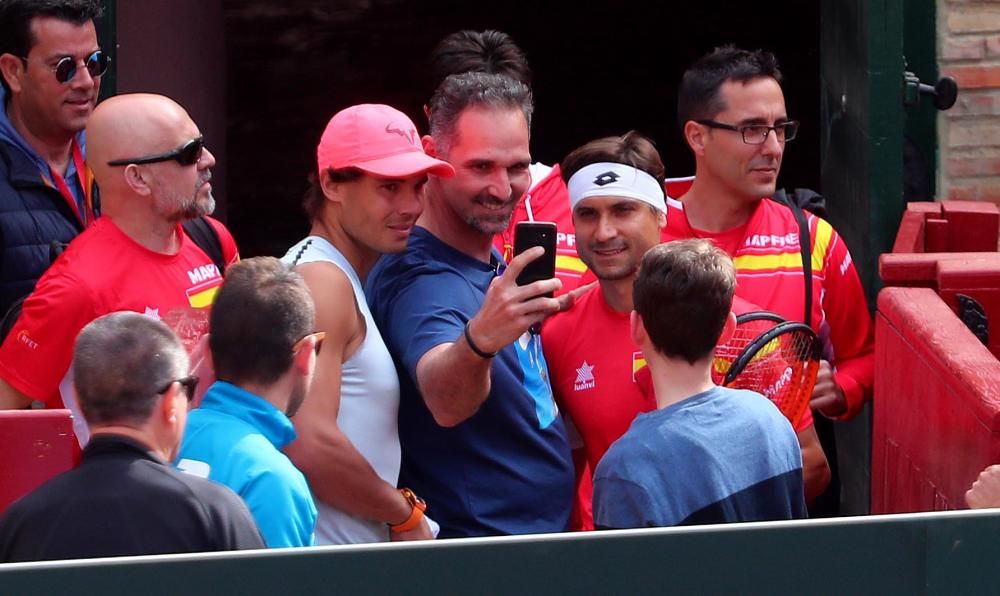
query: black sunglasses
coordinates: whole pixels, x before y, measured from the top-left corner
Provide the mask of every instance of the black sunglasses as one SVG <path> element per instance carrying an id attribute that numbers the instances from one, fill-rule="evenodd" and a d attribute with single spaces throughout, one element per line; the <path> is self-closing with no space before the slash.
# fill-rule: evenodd
<path id="1" fill-rule="evenodd" d="M 204 141 L 203 137 L 198 137 L 187 142 L 175 149 L 162 154 L 137 158 L 123 159 L 114 160 L 107 162 L 109 166 L 120 166 L 148 164 L 174 160 L 183 166 L 188 166 L 196 164 L 202 157 L 204 146 Z"/>
<path id="2" fill-rule="evenodd" d="M 193 375 L 181 378 L 172 380 L 165 384 L 161 389 L 157 391 L 157 395 L 161 395 L 168 391 L 173 384 L 174 383 L 178 383 L 181 385 L 186 397 L 189 402 L 193 400 L 196 388 L 199 382 L 199 377 Z"/>
<path id="3" fill-rule="evenodd" d="M 53 66 L 48 66 L 54 74 L 57 81 L 62 84 L 66 84 L 74 79 L 77 73 L 77 59 L 71 56 L 64 56 Z M 84 61 L 84 65 L 90 76 L 94 78 L 102 76 L 107 70 L 111 62 L 111 58 L 101 50 L 97 50 L 88 56 Z M 27 66 L 28 58 L 21 56 L 21 58 Z"/>
<path id="4" fill-rule="evenodd" d="M 293 354 L 297 354 L 303 346 L 306 340 L 310 337 L 314 337 L 315 341 L 313 349 L 317 356 L 320 352 L 321 348 L 326 336 L 325 332 L 319 331 L 321 332 L 315 332 L 305 335 L 293 344 L 292 351 Z"/>

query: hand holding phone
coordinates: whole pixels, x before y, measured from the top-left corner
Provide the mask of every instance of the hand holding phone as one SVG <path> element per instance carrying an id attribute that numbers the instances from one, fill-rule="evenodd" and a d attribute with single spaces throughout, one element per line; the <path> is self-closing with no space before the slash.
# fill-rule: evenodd
<path id="1" fill-rule="evenodd" d="M 538 333 L 538 323 L 559 309 L 559 302 L 551 297 L 561 286 L 561 282 L 555 275 L 556 226 L 552 223 L 522 222 L 515 227 L 515 255 L 509 262 L 505 273 L 493 279 L 486 293 L 484 301 L 479 311 L 470 322 L 477 334 L 474 340 L 480 351 L 488 354 L 500 349 L 521 337 L 527 329 Z"/>
<path id="2" fill-rule="evenodd" d="M 545 254 L 527 264 L 515 280 L 518 285 L 527 285 L 536 281 L 555 278 L 556 247 L 557 231 L 556 224 L 551 222 L 519 222 L 515 229 L 514 252 L 515 256 L 535 246 L 542 246 L 545 250 Z M 543 294 L 548 297 L 553 297 L 553 292 Z"/>

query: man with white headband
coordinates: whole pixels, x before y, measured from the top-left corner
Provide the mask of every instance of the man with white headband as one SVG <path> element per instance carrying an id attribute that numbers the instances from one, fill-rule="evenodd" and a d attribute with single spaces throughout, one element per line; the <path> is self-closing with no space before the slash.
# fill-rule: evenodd
<path id="1" fill-rule="evenodd" d="M 659 242 L 662 227 L 666 226 L 663 164 L 652 142 L 634 130 L 622 136 L 597 139 L 571 152 L 561 164 L 562 175 L 567 183 L 579 255 L 600 282 L 577 300 L 572 308 L 551 318 L 543 328 L 543 345 L 554 393 L 561 411 L 574 422 L 582 440 L 590 470 L 594 470 L 609 446 L 625 432 L 637 414 L 655 409 L 644 358 L 630 336 L 629 316 L 633 309 L 632 286 L 644 253 Z"/>

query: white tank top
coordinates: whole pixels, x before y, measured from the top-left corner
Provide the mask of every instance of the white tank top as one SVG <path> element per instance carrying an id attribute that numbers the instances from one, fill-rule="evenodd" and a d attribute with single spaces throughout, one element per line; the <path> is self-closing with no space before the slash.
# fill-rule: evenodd
<path id="1" fill-rule="evenodd" d="M 346 274 L 353 287 L 357 309 L 363 314 L 366 326 L 365 338 L 354 354 L 343 364 L 340 397 L 340 405 L 337 421 L 338 426 L 384 481 L 395 487 L 398 481 L 401 457 L 397 421 L 399 405 L 399 383 L 394 363 L 370 312 L 360 279 L 345 257 L 326 239 L 316 236 L 309 236 L 291 248 L 281 260 L 294 265 L 316 262 L 331 262 Z M 389 541 L 389 527 L 383 522 L 358 518 L 317 500 L 319 514 L 315 533 L 317 545 L 380 542 Z"/>

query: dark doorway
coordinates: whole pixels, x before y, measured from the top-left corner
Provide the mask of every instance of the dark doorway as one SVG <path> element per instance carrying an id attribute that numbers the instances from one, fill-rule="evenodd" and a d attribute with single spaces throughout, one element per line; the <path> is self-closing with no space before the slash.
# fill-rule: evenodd
<path id="1" fill-rule="evenodd" d="M 228 90 L 228 222 L 244 255 L 281 254 L 308 230 L 299 205 L 314 158 L 315 145 L 326 121 L 338 109 L 361 102 L 387 103 L 407 112 L 422 130 L 426 126 L 420 108 L 431 92 L 422 76 L 424 60 L 439 39 L 455 30 L 495 28 L 508 32 L 526 52 L 534 70 L 536 109 L 532 141 L 533 159 L 552 164 L 562 159 L 569 150 L 595 137 L 638 129 L 656 140 L 672 177 L 693 174 L 693 163 L 675 125 L 676 84 L 685 67 L 714 46 L 729 43 L 776 52 L 785 74 L 785 94 L 790 116 L 803 121 L 802 131 L 787 152 L 779 186 L 819 188 L 819 3 L 776 0 L 765 5 L 751 2 L 577 2 L 573 1 L 484 3 L 426 0 L 339 0 L 335 3 L 312 0 L 226 0 L 225 5 Z"/>

